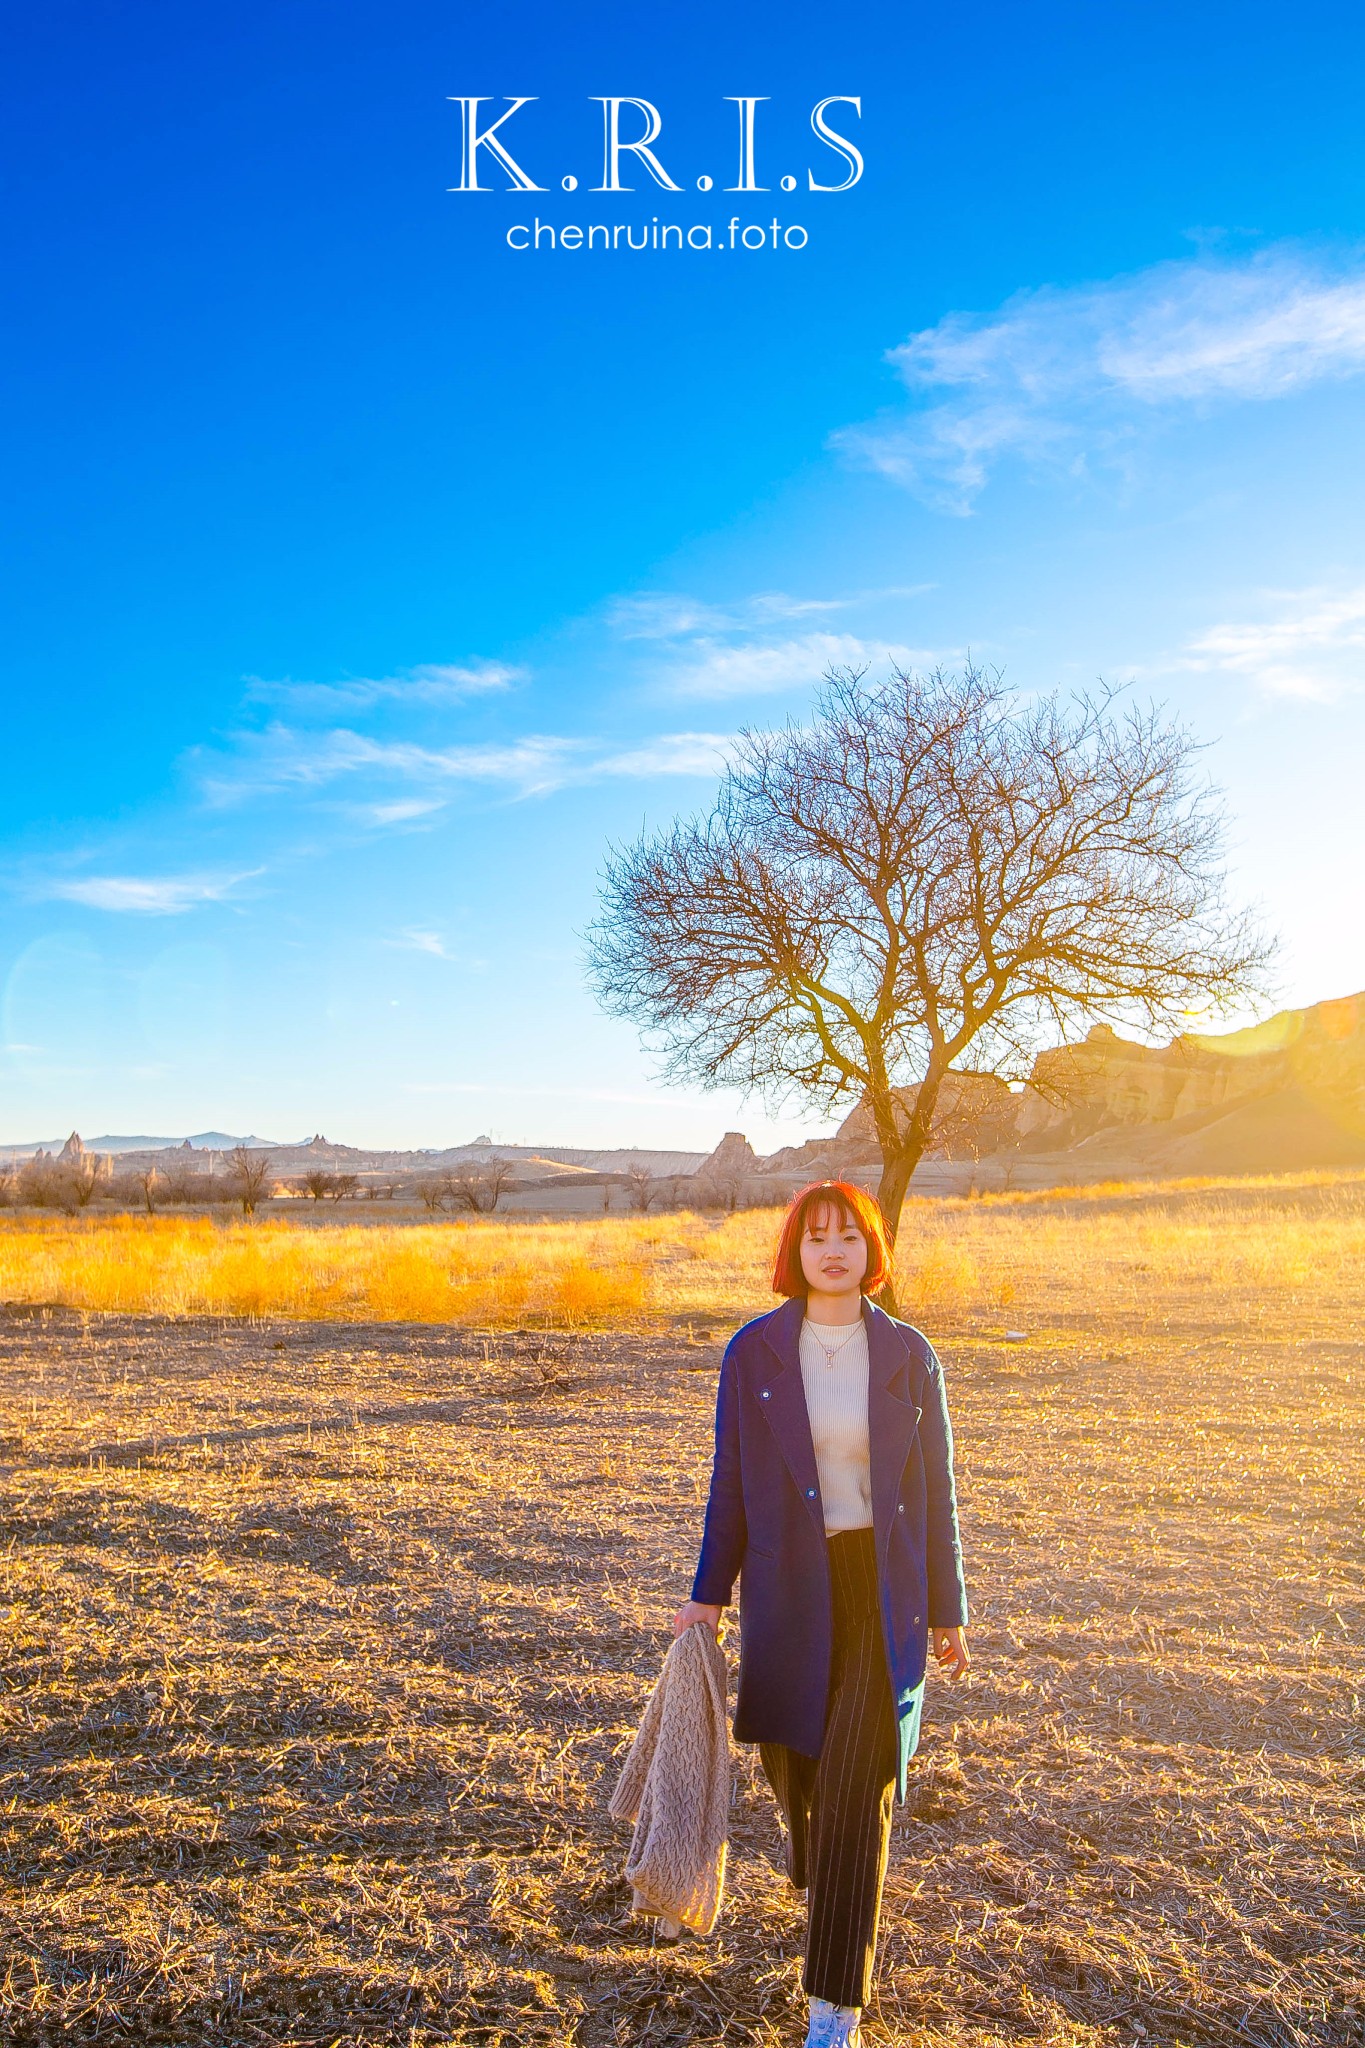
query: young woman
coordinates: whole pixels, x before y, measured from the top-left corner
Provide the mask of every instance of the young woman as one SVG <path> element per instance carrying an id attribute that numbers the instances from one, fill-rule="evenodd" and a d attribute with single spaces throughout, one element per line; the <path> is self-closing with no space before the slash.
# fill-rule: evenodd
<path id="1" fill-rule="evenodd" d="M 890 1257 L 886 1226 L 874 1199 L 856 1186 L 834 1180 L 809 1186 L 792 1200 L 778 1245 L 773 1284 L 786 1303 L 742 1328 L 728 1345 L 720 1372 L 713 1467 L 700 1556 L 690 1598 L 674 1618 L 675 1635 L 698 1621 L 714 1630 L 740 1579 L 740 1662 L 734 1735 L 756 1743 L 783 1820 L 789 1878 L 809 1899 L 803 1985 L 811 2001 L 806 2048 L 860 2048 L 859 2019 L 870 1989 L 894 1795 L 905 1802 L 907 1761 L 917 1748 L 930 1632 L 941 1669 L 956 1680 L 967 1670 L 966 1606 L 952 1466 L 952 1438 L 940 1367 L 928 1340 L 866 1299 L 888 1276 Z"/>

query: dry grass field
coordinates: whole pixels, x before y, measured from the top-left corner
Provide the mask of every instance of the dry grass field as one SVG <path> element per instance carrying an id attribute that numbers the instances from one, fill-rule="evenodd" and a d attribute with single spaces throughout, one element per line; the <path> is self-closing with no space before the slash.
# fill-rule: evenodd
<path id="1" fill-rule="evenodd" d="M 693 1213 L 530 1222 L 502 1217 L 441 1223 L 358 1224 L 114 1214 L 67 1218 L 38 1212 L 0 1217 L 0 1303 L 69 1307 L 94 1313 L 291 1318 L 335 1322 L 422 1322 L 488 1329 L 638 1328 L 688 1317 L 742 1319 L 768 1306 L 774 1213 L 749 1211 L 723 1219 Z M 902 1221 L 899 1284 L 903 1308 L 912 1315 L 1001 1310 L 1031 1292 L 1051 1305 L 1102 1286 L 1107 1298 L 1138 1306 L 1155 1288 L 1225 1293 L 1242 1313 L 1276 1312 L 1301 1295 L 1337 1303 L 1339 1278 L 1365 1254 L 1365 1179 L 1319 1173 L 1240 1181 L 1098 1184 L 1068 1190 L 910 1201 Z"/>
<path id="2" fill-rule="evenodd" d="M 720 1342 L 737 1319 L 770 1306 L 763 1270 L 776 1219 L 663 1217 L 556 1226 L 486 1223 L 351 1234 L 188 1224 L 4 1224 L 0 1241 L 0 1408 L 4 1565 L 0 2039 L 7 2043 L 283 2044 L 799 2043 L 801 1906 L 782 1877 L 772 1805 L 749 1748 L 739 1749 L 727 1900 L 714 1937 L 663 1945 L 630 1912 L 620 1873 L 629 1834 L 604 1809 L 695 1563 Z M 903 1300 L 944 1356 L 956 1429 L 976 1668 L 956 1690 L 931 1682 L 924 1744 L 895 1827 L 870 2045 L 1359 2048 L 1365 2041 L 1362 1334 L 1365 1329 L 1365 1184 L 1304 1176 L 1295 1181 L 1082 1190 L 912 1206 L 904 1226 Z"/>

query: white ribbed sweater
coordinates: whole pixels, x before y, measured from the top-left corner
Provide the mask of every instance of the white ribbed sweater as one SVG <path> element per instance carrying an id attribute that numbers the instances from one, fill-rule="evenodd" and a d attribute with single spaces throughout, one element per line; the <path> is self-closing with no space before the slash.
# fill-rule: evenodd
<path id="1" fill-rule="evenodd" d="M 803 1321 L 800 1341 L 800 1362 L 817 1467 L 826 1534 L 872 1526 L 868 1417 L 869 1360 L 865 1325 L 860 1318 L 855 1326 L 812 1325 L 808 1318 Z M 852 1331 L 827 1363 L 826 1349 L 845 1336 L 846 1331 Z"/>

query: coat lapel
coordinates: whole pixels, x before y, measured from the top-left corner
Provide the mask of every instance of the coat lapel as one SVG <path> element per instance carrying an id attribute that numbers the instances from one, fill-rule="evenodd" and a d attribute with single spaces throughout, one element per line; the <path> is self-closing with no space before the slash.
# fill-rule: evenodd
<path id="1" fill-rule="evenodd" d="M 883 1557 L 896 1507 L 896 1497 L 921 1413 L 911 1394 L 908 1369 L 910 1351 L 894 1320 L 873 1304 L 864 1299 L 863 1316 L 867 1330 L 869 1358 L 868 1412 L 871 1492 L 878 1556 Z"/>
<path id="2" fill-rule="evenodd" d="M 805 1308 L 804 1298 L 796 1295 L 771 1314 L 764 1328 L 764 1338 L 771 1357 L 763 1363 L 759 1393 L 762 1407 L 787 1466 L 811 1514 L 823 1528 L 818 1473 L 800 1365 L 799 1341 Z"/>

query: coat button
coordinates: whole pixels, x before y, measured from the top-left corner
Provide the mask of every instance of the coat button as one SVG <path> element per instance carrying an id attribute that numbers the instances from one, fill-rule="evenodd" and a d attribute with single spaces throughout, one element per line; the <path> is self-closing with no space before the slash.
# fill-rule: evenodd
<path id="1" fill-rule="evenodd" d="M 917 1614 L 914 1618 L 914 1625 L 919 1625 L 921 1621 L 921 1616 Z"/>
<path id="2" fill-rule="evenodd" d="M 905 1513 L 905 1507 L 903 1503 L 898 1505 L 898 1513 L 903 1514 Z"/>
<path id="3" fill-rule="evenodd" d="M 814 1500 L 817 1496 L 817 1489 L 813 1488 L 808 1488 L 806 1491 L 806 1498 Z"/>
<path id="4" fill-rule="evenodd" d="M 770 1390 L 766 1388 L 761 1390 L 760 1398 L 766 1400 L 770 1398 Z"/>

